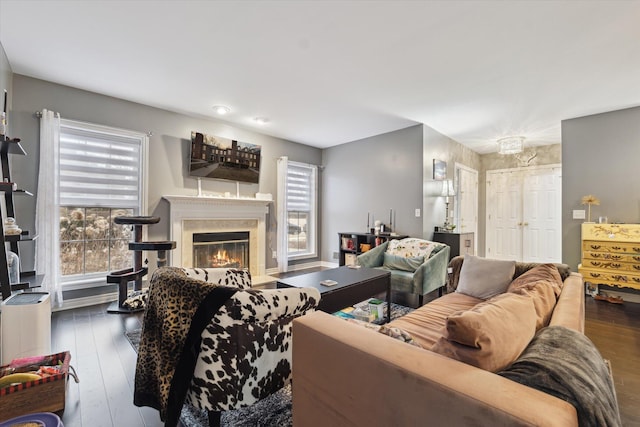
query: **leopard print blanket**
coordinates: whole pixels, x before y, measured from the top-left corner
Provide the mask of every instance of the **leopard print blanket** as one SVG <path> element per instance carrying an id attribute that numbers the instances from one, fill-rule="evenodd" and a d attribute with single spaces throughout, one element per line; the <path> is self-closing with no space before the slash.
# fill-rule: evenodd
<path id="1" fill-rule="evenodd" d="M 191 328 L 192 320 L 201 304 L 210 295 L 219 298 L 215 305 L 222 306 L 233 292 L 224 292 L 218 295 L 212 293 L 216 288 L 236 289 L 250 288 L 251 279 L 249 273 L 245 271 L 221 269 L 194 269 L 189 271 L 172 267 L 164 267 L 156 270 L 152 276 L 150 283 L 148 304 L 144 314 L 143 329 L 139 346 L 135 377 L 134 402 L 135 406 L 149 406 L 160 411 L 160 419 L 165 419 L 170 390 L 176 367 L 182 354 L 185 342 Z"/>

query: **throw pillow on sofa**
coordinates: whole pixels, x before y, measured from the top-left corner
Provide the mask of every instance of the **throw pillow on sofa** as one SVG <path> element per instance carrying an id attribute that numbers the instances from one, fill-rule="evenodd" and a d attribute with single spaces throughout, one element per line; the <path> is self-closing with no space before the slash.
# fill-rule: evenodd
<path id="1" fill-rule="evenodd" d="M 385 253 L 403 257 L 423 257 L 424 259 L 428 259 L 435 248 L 443 244 L 416 238 L 406 238 L 401 240 L 391 240 L 388 245 Z"/>
<path id="2" fill-rule="evenodd" d="M 410 257 L 406 257 L 395 255 L 390 254 L 385 252 L 384 254 L 383 267 L 392 270 L 400 270 L 404 271 L 413 272 L 421 266 L 424 262 L 424 256 Z"/>
<path id="3" fill-rule="evenodd" d="M 496 372 L 506 367 L 519 357 L 535 334 L 537 316 L 532 300 L 528 297 L 511 293 L 505 293 L 478 304 L 471 309 L 454 313 L 447 318 L 445 333 L 434 345 L 430 350 L 435 352 L 491 372 Z"/>
<path id="4" fill-rule="evenodd" d="M 538 265 L 528 270 L 524 273 L 513 280 L 509 285 L 507 291 L 512 292 L 520 288 L 530 287 L 532 283 L 539 281 L 544 281 L 552 288 L 556 297 L 560 295 L 563 284 L 563 282 L 557 267 L 553 264 L 548 263 Z"/>
<path id="5" fill-rule="evenodd" d="M 494 296 L 505 292 L 512 280 L 515 269 L 515 261 L 489 259 L 471 255 L 465 255 L 461 269 L 458 284 L 456 291 L 467 295 L 486 300 Z"/>
<path id="6" fill-rule="evenodd" d="M 527 296 L 532 299 L 537 315 L 536 331 L 548 325 L 562 287 L 562 280 L 559 272 L 555 265 L 551 264 L 541 264 L 529 270 L 512 281 L 507 290 L 509 292 L 521 295 Z"/>

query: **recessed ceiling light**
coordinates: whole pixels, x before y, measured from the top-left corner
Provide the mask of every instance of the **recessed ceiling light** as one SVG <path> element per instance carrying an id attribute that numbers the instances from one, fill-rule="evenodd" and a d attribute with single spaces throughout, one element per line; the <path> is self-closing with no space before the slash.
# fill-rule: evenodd
<path id="1" fill-rule="evenodd" d="M 230 108 L 225 106 L 219 105 L 213 107 L 214 111 L 219 115 L 224 115 L 230 113 Z"/>
<path id="2" fill-rule="evenodd" d="M 269 119 L 265 117 L 256 117 L 252 120 L 256 123 L 260 125 L 264 125 L 268 123 L 269 123 Z"/>

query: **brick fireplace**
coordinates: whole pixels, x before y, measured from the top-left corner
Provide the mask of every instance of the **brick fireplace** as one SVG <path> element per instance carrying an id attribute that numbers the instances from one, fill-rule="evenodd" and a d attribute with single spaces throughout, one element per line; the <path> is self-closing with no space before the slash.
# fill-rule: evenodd
<path id="1" fill-rule="evenodd" d="M 176 249 L 171 252 L 170 265 L 185 267 L 203 266 L 199 260 L 207 258 L 216 263 L 223 263 L 219 258 L 226 256 L 222 252 L 236 247 L 238 243 L 230 243 L 234 240 L 245 241 L 248 266 L 254 283 L 261 283 L 266 275 L 266 217 L 271 201 L 248 198 L 228 198 L 208 196 L 196 197 L 197 196 L 167 195 L 162 197 L 170 203 L 170 240 L 176 241 Z M 209 248 L 205 251 L 216 251 L 203 256 L 204 250 L 199 250 L 202 240 L 217 240 L 221 242 L 216 250 Z M 240 261 L 227 259 L 229 267 Z M 196 249 L 194 252 L 194 241 Z"/>

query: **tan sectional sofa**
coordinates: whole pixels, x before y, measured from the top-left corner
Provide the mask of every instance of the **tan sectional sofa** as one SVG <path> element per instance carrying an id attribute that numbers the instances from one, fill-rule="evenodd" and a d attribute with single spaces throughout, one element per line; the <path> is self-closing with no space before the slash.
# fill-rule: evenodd
<path id="1" fill-rule="evenodd" d="M 295 426 L 409 426 L 422 425 L 445 426 L 578 426 L 577 410 L 570 404 L 558 398 L 507 379 L 495 373 L 426 349 L 440 340 L 445 332 L 447 319 L 452 313 L 471 308 L 483 300 L 452 292 L 388 324 L 409 332 L 419 346 L 409 344 L 329 314 L 320 312 L 311 313 L 294 321 L 293 346 L 293 417 Z M 584 294 L 582 277 L 576 273 L 568 273 L 548 321 L 548 325 L 559 325 L 584 332 Z M 448 275 L 454 282 L 458 279 L 461 261 L 453 260 L 454 271 Z M 518 263 L 514 276 L 521 274 L 532 266 Z M 449 284 L 451 292 L 456 286 Z"/>

